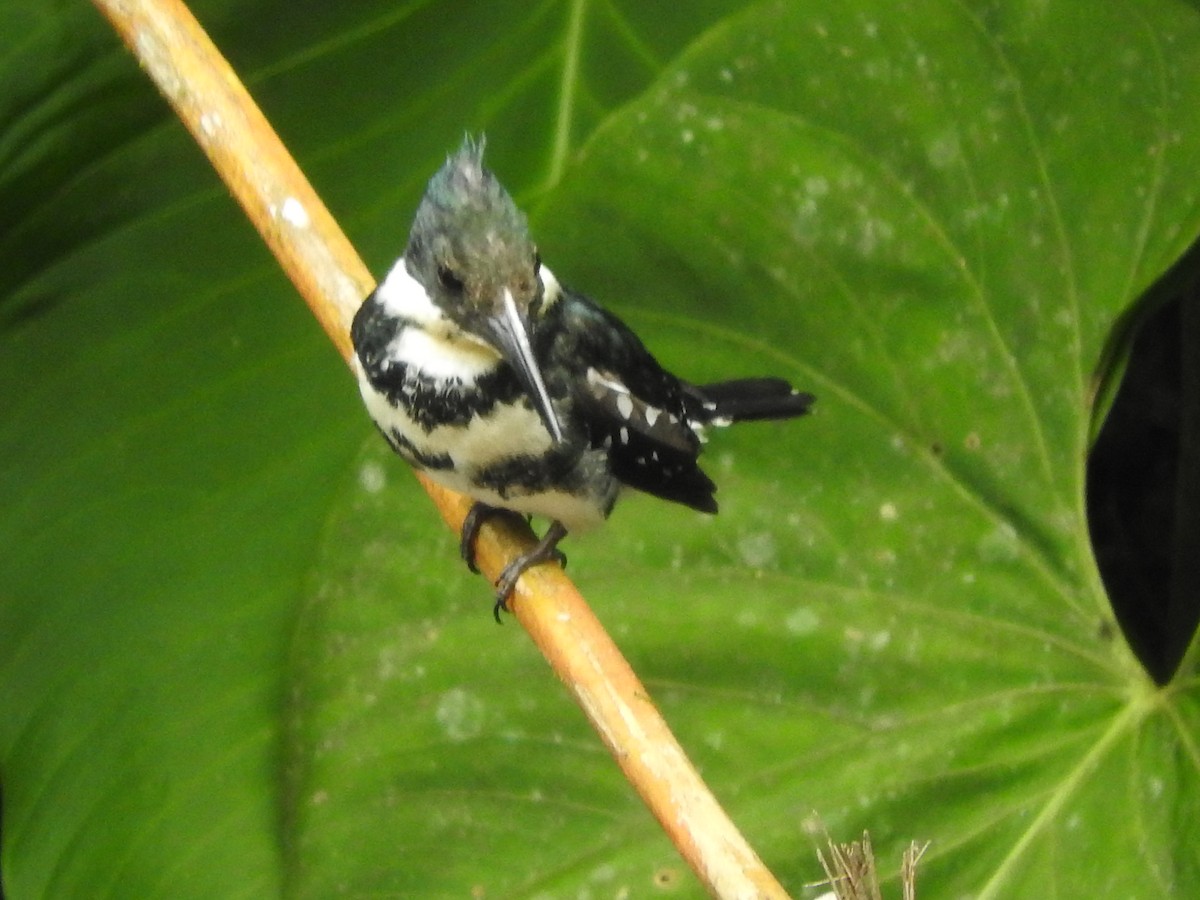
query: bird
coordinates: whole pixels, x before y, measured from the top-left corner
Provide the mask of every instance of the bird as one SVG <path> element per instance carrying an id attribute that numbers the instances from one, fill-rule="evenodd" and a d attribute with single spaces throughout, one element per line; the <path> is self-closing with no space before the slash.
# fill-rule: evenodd
<path id="1" fill-rule="evenodd" d="M 352 322 L 353 365 L 366 410 L 393 451 L 434 481 L 474 500 L 460 532 L 459 552 L 471 571 L 476 571 L 474 546 L 481 523 L 494 514 L 546 518 L 551 524 L 535 546 L 509 563 L 497 579 L 493 612 L 498 623 L 521 573 L 542 562 L 566 560 L 557 545 L 566 535 L 592 530 L 606 521 L 623 490 L 632 489 L 706 513 L 717 513 L 716 485 L 697 464 L 706 429 L 744 421 L 788 419 L 809 413 L 815 398 L 781 378 L 754 377 L 697 385 L 667 372 L 624 321 L 581 293 L 564 286 L 542 261 L 526 217 L 483 160 L 484 140 L 468 137 L 427 183 L 402 254 L 360 306 Z"/>

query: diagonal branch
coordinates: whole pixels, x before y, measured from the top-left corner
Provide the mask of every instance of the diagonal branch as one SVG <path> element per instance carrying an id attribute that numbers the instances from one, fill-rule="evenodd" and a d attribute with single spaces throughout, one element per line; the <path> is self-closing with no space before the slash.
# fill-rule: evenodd
<path id="1" fill-rule="evenodd" d="M 180 0 L 95 0 L 183 121 L 258 230 L 342 356 L 353 365 L 348 327 L 355 310 L 374 284 L 368 270 L 234 73 Z M 516 616 L 578 702 L 624 772 L 686 860 L 714 896 L 722 898 L 785 898 L 786 894 L 734 826 L 698 776 L 629 665 L 560 568 L 540 565 L 522 577 L 510 602 Z M 481 531 L 476 562 L 493 582 L 507 562 L 531 546 L 531 535 L 494 518 Z M 459 530 L 471 501 L 421 480 L 451 528 Z"/>

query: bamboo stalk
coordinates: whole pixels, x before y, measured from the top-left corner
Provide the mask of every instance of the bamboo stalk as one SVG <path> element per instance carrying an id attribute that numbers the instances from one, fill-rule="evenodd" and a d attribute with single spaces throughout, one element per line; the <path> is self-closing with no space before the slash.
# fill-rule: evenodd
<path id="1" fill-rule="evenodd" d="M 191 132 L 276 257 L 343 358 L 353 366 L 349 326 L 356 309 L 375 284 L 365 266 L 226 61 L 182 2 L 175 0 L 94 0 Z M 749 846 L 699 777 L 629 665 L 562 570 L 554 565 L 541 565 L 523 575 L 510 602 L 515 615 L 577 701 L 631 783 L 711 894 L 720 898 L 786 898 L 786 893 Z M 493 583 L 507 562 L 531 546 L 532 534 L 494 519 L 483 527 L 477 549 L 477 565 Z M 421 479 L 449 526 L 458 532 L 471 501 Z"/>

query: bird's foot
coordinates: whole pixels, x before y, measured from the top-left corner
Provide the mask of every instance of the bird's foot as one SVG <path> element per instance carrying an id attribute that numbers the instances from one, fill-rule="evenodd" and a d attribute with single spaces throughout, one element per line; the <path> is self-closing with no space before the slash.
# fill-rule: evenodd
<path id="1" fill-rule="evenodd" d="M 532 549 L 513 560 L 502 571 L 496 586 L 496 599 L 493 610 L 496 623 L 501 623 L 500 612 L 509 612 L 508 601 L 518 580 L 527 569 L 544 562 L 555 561 L 565 568 L 566 556 L 556 547 L 568 531 L 558 522 L 554 520 L 546 533 Z"/>
<path id="2" fill-rule="evenodd" d="M 464 520 L 460 534 L 460 556 L 466 564 L 471 572 L 478 574 L 479 570 L 476 563 L 476 544 L 481 527 L 486 520 L 495 516 L 504 516 L 517 518 L 524 522 L 528 519 L 513 511 L 488 505 L 481 502 L 475 502 L 468 512 Z"/>

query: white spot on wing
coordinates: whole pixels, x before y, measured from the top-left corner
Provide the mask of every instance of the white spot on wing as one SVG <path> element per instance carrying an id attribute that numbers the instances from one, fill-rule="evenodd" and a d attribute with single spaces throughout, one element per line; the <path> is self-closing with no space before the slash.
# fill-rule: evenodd
<path id="1" fill-rule="evenodd" d="M 629 391 L 627 387 L 620 382 L 604 376 L 594 368 L 589 368 L 586 374 L 587 380 L 591 383 L 599 386 L 618 394 L 628 395 Z"/>
<path id="2" fill-rule="evenodd" d="M 633 402 L 631 398 L 628 394 L 620 394 L 617 398 L 616 403 L 617 409 L 620 415 L 625 419 L 629 419 L 633 412 Z"/>

